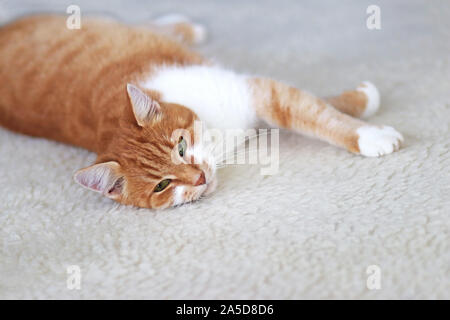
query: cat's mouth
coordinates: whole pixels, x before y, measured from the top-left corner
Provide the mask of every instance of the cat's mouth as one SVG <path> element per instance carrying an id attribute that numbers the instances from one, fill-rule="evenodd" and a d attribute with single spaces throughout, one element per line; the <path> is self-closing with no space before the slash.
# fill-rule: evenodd
<path id="1" fill-rule="evenodd" d="M 194 187 L 196 188 L 190 192 L 191 193 L 186 194 L 185 202 L 183 204 L 194 202 L 199 200 L 203 197 L 208 195 L 214 192 L 217 186 L 217 179 L 216 177 L 212 177 L 206 180 L 208 181 L 204 184 L 199 186 Z"/>
<path id="2" fill-rule="evenodd" d="M 210 181 L 206 183 L 206 187 L 202 194 L 203 195 L 208 195 L 215 191 L 215 190 L 217 186 L 217 180 L 214 176 Z"/>

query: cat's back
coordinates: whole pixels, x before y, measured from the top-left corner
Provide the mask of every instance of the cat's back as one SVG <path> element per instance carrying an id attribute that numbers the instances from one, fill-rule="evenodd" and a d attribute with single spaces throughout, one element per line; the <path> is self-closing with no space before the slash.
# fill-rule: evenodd
<path id="1" fill-rule="evenodd" d="M 154 33 L 147 29 L 127 26 L 120 23 L 104 19 L 81 18 L 81 29 L 69 29 L 66 25 L 66 16 L 39 15 L 22 18 L 0 28 L 0 114 L 0 124 L 8 127 L 13 130 L 33 135 L 47 135 L 33 128 L 45 119 L 55 136 L 61 137 L 61 133 L 56 126 L 68 116 L 85 115 L 88 111 L 94 120 L 98 108 L 105 104 L 105 100 L 114 99 L 120 92 L 125 98 L 125 84 L 149 71 L 152 65 L 169 64 L 192 64 L 201 62 L 202 58 L 176 42 Z M 26 115 L 26 119 L 16 114 Z"/>
<path id="2" fill-rule="evenodd" d="M 84 80 L 88 76 L 106 67 L 113 68 L 115 74 L 119 73 L 129 75 L 142 69 L 148 69 L 150 65 L 195 63 L 202 60 L 199 56 L 173 41 L 144 28 L 130 27 L 123 24 L 104 19 L 83 18 L 80 29 L 69 29 L 66 25 L 66 17 L 60 16 L 32 16 L 20 19 L 0 29 L 0 73 L 2 80 L 11 79 L 18 80 L 21 75 L 26 76 L 26 83 L 36 85 L 42 79 L 52 74 L 55 78 L 50 80 L 65 80 L 70 75 L 68 79 L 72 80 L 74 75 L 89 71 L 83 74 Z"/>

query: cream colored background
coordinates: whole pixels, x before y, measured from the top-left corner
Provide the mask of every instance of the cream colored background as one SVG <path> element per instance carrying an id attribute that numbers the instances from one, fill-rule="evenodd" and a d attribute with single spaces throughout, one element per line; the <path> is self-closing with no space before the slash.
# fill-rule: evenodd
<path id="1" fill-rule="evenodd" d="M 320 94 L 331 94 L 356 85 L 362 80 L 369 79 L 379 86 L 382 96 L 382 108 L 371 122 L 392 125 L 405 135 L 406 145 L 400 152 L 378 159 L 361 158 L 318 141 L 285 132 L 281 133 L 279 174 L 269 177 L 260 176 L 258 167 L 231 167 L 220 171 L 220 185 L 215 195 L 204 201 L 161 212 L 119 206 L 75 185 L 70 178 L 75 170 L 88 164 L 96 157 L 86 151 L 47 141 L 22 136 L 0 129 L 0 298 L 264 298 L 279 299 L 318 298 L 450 298 L 450 126 L 450 24 L 450 3 L 446 1 L 243 1 L 1 1 L 2 17 L 11 17 L 34 11 L 52 11 L 64 13 L 68 4 L 79 3 L 83 12 L 100 13 L 105 11 L 123 20 L 139 22 L 165 13 L 181 12 L 205 24 L 210 32 L 209 42 L 198 50 L 235 69 L 275 77 Z M 366 28 L 366 7 L 377 3 L 381 8 L 382 30 L 372 32 Z M 80 265 L 82 272 L 82 290 L 72 292 L 66 288 L 67 265 Z M 371 291 L 366 288 L 366 267 L 374 264 L 381 267 L 381 290 Z"/>

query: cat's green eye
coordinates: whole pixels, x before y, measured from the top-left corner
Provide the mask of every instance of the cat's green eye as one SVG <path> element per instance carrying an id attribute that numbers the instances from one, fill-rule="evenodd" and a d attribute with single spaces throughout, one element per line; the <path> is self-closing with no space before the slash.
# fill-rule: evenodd
<path id="1" fill-rule="evenodd" d="M 182 137 L 180 137 L 178 144 L 178 151 L 180 156 L 182 157 L 184 156 L 186 152 L 187 146 L 186 140 Z"/>
<path id="2" fill-rule="evenodd" d="M 159 183 L 158 184 L 154 189 L 154 192 L 160 192 L 162 191 L 170 184 L 171 180 L 172 179 L 166 179 L 164 180 L 163 180 Z"/>

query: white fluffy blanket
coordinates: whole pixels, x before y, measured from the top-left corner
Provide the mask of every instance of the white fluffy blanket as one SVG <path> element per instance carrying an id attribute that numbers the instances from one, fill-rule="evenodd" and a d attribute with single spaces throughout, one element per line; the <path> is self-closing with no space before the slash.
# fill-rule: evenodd
<path id="1" fill-rule="evenodd" d="M 210 41 L 198 49 L 239 70 L 269 75 L 326 96 L 356 86 L 360 80 L 369 79 L 379 86 L 382 96 L 382 110 L 370 121 L 393 126 L 403 133 L 406 143 L 400 152 L 381 158 L 363 158 L 320 142 L 285 132 L 280 135 L 280 169 L 278 175 L 262 177 L 257 166 L 227 167 L 220 172 L 221 183 L 213 196 L 200 202 L 160 212 L 121 206 L 82 189 L 72 181 L 73 171 L 90 163 L 96 157 L 83 150 L 40 139 L 33 139 L 0 129 L 0 298 L 274 298 L 278 299 L 317 298 L 450 298 L 450 114 L 449 3 L 436 1 L 377 2 L 381 8 L 382 30 L 367 30 L 366 25 L 366 3 L 359 1 L 347 1 L 337 6 L 336 2 L 261 1 L 257 4 L 238 1 L 208 2 L 204 1 L 152 3 L 152 9 L 147 3 L 108 1 L 80 1 L 82 10 L 97 12 L 106 10 L 131 21 L 178 10 L 205 23 L 210 31 Z M 2 7 L 13 15 L 42 9 L 65 12 L 65 6 L 56 1 L 3 1 Z M 80 290 L 67 289 L 67 266 L 78 265 L 81 272 Z M 379 266 L 380 289 L 369 290 L 367 268 L 372 265 Z"/>

